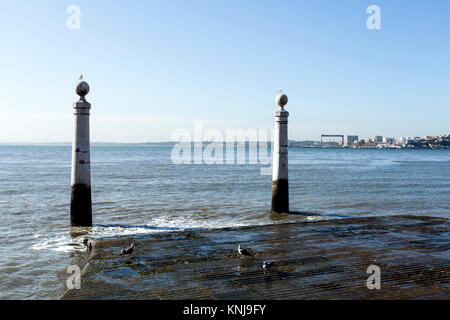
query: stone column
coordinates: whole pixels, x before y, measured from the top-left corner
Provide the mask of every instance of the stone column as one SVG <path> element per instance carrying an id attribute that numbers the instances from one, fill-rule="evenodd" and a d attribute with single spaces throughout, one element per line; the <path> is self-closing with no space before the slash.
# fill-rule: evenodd
<path id="1" fill-rule="evenodd" d="M 73 104 L 74 112 L 74 135 L 72 153 L 71 191 L 70 218 L 71 222 L 71 226 L 79 226 L 88 227 L 92 226 L 92 210 L 91 189 L 90 166 L 90 137 L 89 118 L 91 106 L 84 98 L 89 92 L 89 85 L 84 81 L 81 75 L 75 87 L 75 91 L 81 97 Z"/>
<path id="2" fill-rule="evenodd" d="M 276 98 L 277 105 L 280 106 L 280 110 L 275 112 L 275 124 L 274 139 L 272 148 L 273 156 L 273 167 L 272 190 L 272 204 L 271 208 L 273 212 L 280 213 L 289 213 L 289 198 L 288 175 L 288 119 L 289 113 L 284 108 L 288 101 L 288 97 L 280 91 Z"/>

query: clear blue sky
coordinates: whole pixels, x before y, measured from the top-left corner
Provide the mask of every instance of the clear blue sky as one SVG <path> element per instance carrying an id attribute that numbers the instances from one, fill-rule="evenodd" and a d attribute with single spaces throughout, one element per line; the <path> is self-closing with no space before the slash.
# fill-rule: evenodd
<path id="1" fill-rule="evenodd" d="M 92 141 L 109 141 L 132 142 L 169 140 L 173 130 L 177 128 L 192 129 L 192 120 L 203 120 L 205 128 L 272 128 L 276 89 L 283 88 L 289 97 L 290 139 L 320 139 L 320 133 L 395 136 L 418 136 L 450 133 L 450 1 L 375 0 L 313 1 L 213 1 L 184 1 L 0 0 L 0 87 L 0 142 L 70 141 L 72 136 L 72 104 L 76 97 L 73 86 L 81 72 L 92 89 L 87 98 L 92 104 L 91 137 Z M 381 30 L 367 30 L 367 7 L 373 3 L 381 8 Z M 66 26 L 68 5 L 79 5 L 81 12 L 81 30 L 69 30 Z"/>

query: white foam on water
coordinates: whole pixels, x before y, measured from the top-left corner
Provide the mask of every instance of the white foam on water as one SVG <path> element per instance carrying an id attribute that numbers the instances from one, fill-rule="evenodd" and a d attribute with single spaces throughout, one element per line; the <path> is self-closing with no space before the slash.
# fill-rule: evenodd
<path id="1" fill-rule="evenodd" d="M 80 237 L 79 241 L 74 241 L 68 234 L 64 233 L 59 233 L 52 237 L 47 236 L 37 233 L 32 236 L 37 239 L 37 242 L 30 247 L 31 250 L 50 250 L 60 252 L 82 251 L 86 251 L 82 243 L 82 237 Z"/>
<path id="2" fill-rule="evenodd" d="M 84 238 L 88 237 L 92 239 L 142 235 L 155 233 L 184 231 L 187 230 L 210 229 L 259 225 L 270 224 L 269 220 L 265 223 L 261 221 L 247 221 L 240 223 L 216 219 L 199 219 L 192 214 L 185 216 L 164 216 L 152 218 L 152 224 L 138 225 L 95 225 L 84 234 L 74 237 L 70 236 L 70 231 L 62 231 L 50 236 L 41 232 L 37 232 L 32 235 L 36 242 L 30 246 L 30 250 L 48 250 L 60 252 L 85 251 L 86 249 L 83 243 Z"/>
<path id="3" fill-rule="evenodd" d="M 307 216 L 306 218 L 306 222 L 313 222 L 326 220 L 326 218 L 322 216 Z"/>

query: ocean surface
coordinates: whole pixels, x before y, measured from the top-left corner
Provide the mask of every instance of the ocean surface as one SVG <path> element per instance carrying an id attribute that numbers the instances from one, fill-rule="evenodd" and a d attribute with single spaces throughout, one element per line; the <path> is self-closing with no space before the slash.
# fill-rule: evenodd
<path id="1" fill-rule="evenodd" d="M 24 146 L 0 145 L 0 291 L 0 299 L 58 299 L 66 288 L 67 266 L 75 264 L 83 266 L 86 254 L 81 242 L 86 231 L 92 237 L 106 237 L 159 232 L 175 232 L 180 230 L 278 223 L 297 220 L 309 223 L 324 219 L 405 214 L 450 217 L 450 150 L 374 150 L 290 148 L 289 153 L 290 207 L 296 214 L 279 216 L 270 215 L 271 175 L 261 175 L 261 169 L 268 166 L 259 164 L 174 164 L 171 159 L 172 146 L 92 146 L 91 151 L 93 214 L 94 228 L 87 230 L 71 229 L 69 225 L 71 146 Z"/>

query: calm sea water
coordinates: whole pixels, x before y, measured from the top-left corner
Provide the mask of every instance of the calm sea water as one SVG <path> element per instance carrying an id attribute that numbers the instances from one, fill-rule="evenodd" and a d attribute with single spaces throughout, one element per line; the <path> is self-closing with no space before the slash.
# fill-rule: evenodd
<path id="1" fill-rule="evenodd" d="M 407 214 L 449 217 L 450 207 L 450 150 L 359 150 L 337 149 L 289 149 L 291 209 L 301 213 L 280 219 L 270 216 L 271 176 L 260 174 L 261 165 L 176 165 L 171 162 L 171 147 L 155 146 L 94 146 L 91 151 L 94 218 L 95 226 L 88 232 L 94 237 L 99 237 L 172 231 L 194 228 L 211 228 L 274 223 L 289 220 L 302 220 L 312 222 L 323 219 L 368 216 Z M 0 146 L 0 274 L 0 299 L 58 299 L 65 289 L 66 270 L 69 265 L 76 264 L 82 265 L 85 256 L 80 234 L 71 232 L 69 221 L 71 146 Z"/>

